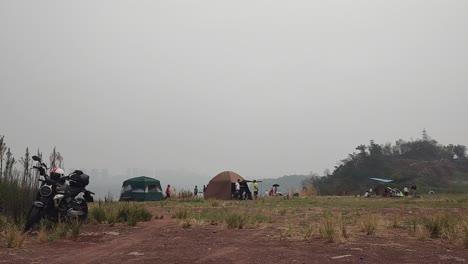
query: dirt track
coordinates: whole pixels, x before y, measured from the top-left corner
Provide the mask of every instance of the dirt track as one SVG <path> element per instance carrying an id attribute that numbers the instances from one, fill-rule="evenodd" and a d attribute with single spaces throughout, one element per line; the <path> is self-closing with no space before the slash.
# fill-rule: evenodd
<path id="1" fill-rule="evenodd" d="M 344 243 L 328 243 L 320 239 L 309 241 L 282 240 L 277 237 L 278 230 L 274 228 L 230 230 L 220 226 L 195 226 L 189 229 L 183 229 L 167 212 L 157 211 L 159 215 L 164 214 L 164 219 L 141 223 L 135 228 L 123 225 L 114 227 L 100 226 L 83 226 L 82 234 L 76 241 L 68 240 L 49 242 L 37 245 L 33 236 L 29 237 L 23 249 L 0 251 L 0 263 L 120 263 L 275 263 L 468 263 L 468 250 L 443 244 L 434 240 L 420 241 L 416 239 L 378 236 L 363 236 Z M 113 231 L 118 233 L 105 233 Z"/>

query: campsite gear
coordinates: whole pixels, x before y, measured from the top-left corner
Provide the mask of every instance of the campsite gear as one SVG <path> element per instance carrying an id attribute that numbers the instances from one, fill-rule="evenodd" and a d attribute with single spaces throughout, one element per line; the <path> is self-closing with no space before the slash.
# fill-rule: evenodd
<path id="1" fill-rule="evenodd" d="M 374 180 L 380 182 L 387 183 L 395 181 L 393 180 L 387 179 L 377 178 L 370 178 L 368 179 Z"/>
<path id="2" fill-rule="evenodd" d="M 161 186 L 160 181 L 153 178 L 148 177 L 144 176 L 132 178 L 123 182 L 122 186 L 121 195 L 119 201 L 158 201 L 163 199 L 162 189 Z"/>
<path id="3" fill-rule="evenodd" d="M 241 182 L 245 181 L 240 175 L 234 172 L 230 171 L 225 171 L 220 173 L 211 179 L 208 184 L 204 196 L 205 199 L 215 199 L 228 200 L 232 199 L 232 196 L 235 192 L 235 184 L 239 178 Z"/>
<path id="4" fill-rule="evenodd" d="M 75 219 L 82 221 L 86 220 L 88 213 L 88 207 L 87 202 L 93 202 L 92 196 L 94 193 L 84 188 L 89 184 L 89 176 L 78 170 L 76 170 L 68 176 L 63 176 L 62 171 L 52 170 L 49 177 L 46 173 L 47 167 L 38 156 L 33 156 L 32 159 L 37 162 L 39 166 L 33 166 L 33 168 L 39 171 L 40 176 L 45 179 L 39 178 L 41 183 L 35 200 L 28 214 L 27 221 L 24 229 L 25 233 L 35 226 L 42 218 L 46 218 L 52 221 L 56 222 L 60 220 Z M 75 198 L 83 192 L 83 198 L 79 197 Z"/>

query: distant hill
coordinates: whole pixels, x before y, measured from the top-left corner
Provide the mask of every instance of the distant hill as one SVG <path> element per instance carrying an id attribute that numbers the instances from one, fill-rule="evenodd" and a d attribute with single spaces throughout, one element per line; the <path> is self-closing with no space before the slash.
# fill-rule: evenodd
<path id="1" fill-rule="evenodd" d="M 263 193 L 271 188 L 273 184 L 279 184 L 278 190 L 284 193 L 285 193 L 291 190 L 301 190 L 302 186 L 302 181 L 309 178 L 311 176 L 305 175 L 286 175 L 279 178 L 270 178 L 260 179 L 261 183 L 262 190 L 259 190 Z"/>
<path id="2" fill-rule="evenodd" d="M 356 148 L 359 152 L 350 154 L 336 167 L 332 174 L 319 178 L 309 178 L 310 182 L 316 187 L 320 194 L 329 195 L 338 195 L 361 194 L 367 189 L 376 187 L 379 183 L 368 178 L 382 178 L 395 180 L 383 186 L 403 188 L 415 184 L 419 193 L 426 193 L 430 190 L 437 192 L 468 192 L 468 160 L 466 156 L 466 147 L 462 145 L 439 145 L 436 140 L 425 139 L 406 142 L 402 140 L 397 141 L 395 145 L 389 144 L 379 145 L 371 141 L 369 146 L 361 145 Z"/>

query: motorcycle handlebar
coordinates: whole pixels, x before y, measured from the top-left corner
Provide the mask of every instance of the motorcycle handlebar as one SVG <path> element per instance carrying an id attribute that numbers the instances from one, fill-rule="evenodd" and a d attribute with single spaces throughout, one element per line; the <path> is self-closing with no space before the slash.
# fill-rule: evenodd
<path id="1" fill-rule="evenodd" d="M 44 182 L 50 184 L 56 184 L 56 182 L 46 178 L 47 179 L 38 179 L 39 181 Z"/>

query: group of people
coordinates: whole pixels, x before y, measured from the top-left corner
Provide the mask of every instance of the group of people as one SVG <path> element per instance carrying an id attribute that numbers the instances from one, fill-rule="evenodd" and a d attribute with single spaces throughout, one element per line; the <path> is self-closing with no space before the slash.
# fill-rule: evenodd
<path id="1" fill-rule="evenodd" d="M 253 190 L 254 188 L 253 197 L 247 185 L 247 182 L 243 181 L 241 182 L 239 178 L 235 183 L 234 188 L 234 192 L 232 195 L 234 199 L 245 200 L 251 200 L 252 198 L 256 199 L 258 198 L 259 186 L 257 181 L 253 179 Z M 167 199 L 171 197 L 171 192 L 170 185 L 167 185 L 165 192 L 165 199 Z M 276 195 L 280 192 L 277 192 L 277 187 L 275 187 L 270 190 L 270 196 Z M 193 191 L 193 195 L 196 197 L 197 196 L 199 192 L 198 187 L 196 184 Z M 205 193 L 207 188 L 207 186 L 203 185 L 203 193 Z"/>
<path id="2" fill-rule="evenodd" d="M 251 192 L 247 185 L 247 182 L 243 181 L 241 183 L 240 179 L 237 179 L 234 186 L 234 192 L 232 196 L 234 199 L 243 200 L 252 200 L 252 193 Z M 258 194 L 259 188 L 258 184 L 256 180 L 253 180 L 254 197 L 253 198 L 256 199 L 258 198 Z"/>
<path id="3" fill-rule="evenodd" d="M 384 197 L 398 197 L 409 196 L 411 195 L 415 197 L 417 196 L 416 188 L 417 190 L 417 188 L 415 184 L 414 184 L 409 188 L 405 186 L 403 189 L 403 192 L 398 189 L 399 188 L 394 188 L 386 187 L 383 192 L 382 195 Z M 365 191 L 364 197 L 369 197 L 373 194 L 373 190 L 371 189 Z"/>
<path id="4" fill-rule="evenodd" d="M 273 186 L 270 190 L 270 191 L 267 192 L 268 196 L 281 196 L 283 195 L 280 191 L 279 193 L 277 186 Z"/>
<path id="5" fill-rule="evenodd" d="M 383 196 L 400 197 L 405 196 L 409 196 L 411 195 L 415 197 L 417 196 L 416 188 L 417 190 L 417 188 L 415 184 L 414 184 L 409 188 L 405 186 L 402 193 L 398 188 L 393 188 L 393 189 L 389 187 L 385 188 Z M 410 191 L 411 189 L 411 193 Z"/>
<path id="6" fill-rule="evenodd" d="M 193 195 L 196 197 L 198 194 L 199 193 L 197 185 L 195 185 Z M 203 187 L 203 193 L 207 192 L 206 191 L 206 187 L 207 188 L 204 184 Z"/>

